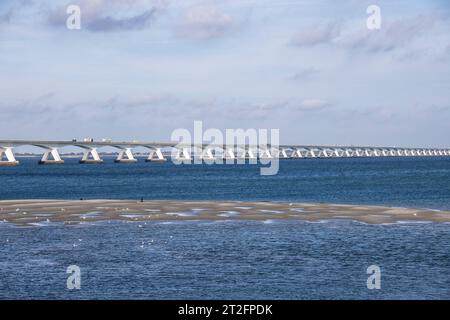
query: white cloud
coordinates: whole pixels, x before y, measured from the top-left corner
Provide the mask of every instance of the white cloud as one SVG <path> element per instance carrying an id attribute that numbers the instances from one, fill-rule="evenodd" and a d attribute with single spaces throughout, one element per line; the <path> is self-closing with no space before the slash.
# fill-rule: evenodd
<path id="1" fill-rule="evenodd" d="M 107 0 L 82 0 L 76 5 L 80 6 L 82 18 L 82 27 L 90 31 L 95 32 L 124 31 L 143 29 L 149 27 L 156 18 L 157 14 L 165 10 L 167 5 L 165 0 Z M 50 10 L 48 17 L 48 24 L 55 26 L 64 27 L 67 16 L 65 6 L 59 6 Z"/>
<path id="2" fill-rule="evenodd" d="M 385 22 L 380 30 L 373 31 L 365 29 L 358 32 L 348 34 L 343 36 L 339 44 L 351 50 L 373 53 L 382 52 L 387 52 L 406 47 L 410 45 L 415 40 L 424 34 L 432 28 L 437 18 L 433 15 L 420 15 L 412 17 L 399 19 L 392 21 Z"/>
<path id="3" fill-rule="evenodd" d="M 293 35 L 291 40 L 291 44 L 299 47 L 308 46 L 312 46 L 324 43 L 329 43 L 334 41 L 340 34 L 340 25 L 336 23 L 330 23 L 332 24 L 321 25 L 311 28 L 304 30 L 299 31 Z"/>
<path id="4" fill-rule="evenodd" d="M 319 73 L 319 70 L 313 67 L 307 67 L 309 68 L 304 68 L 297 71 L 294 74 L 291 78 L 293 80 L 297 80 L 299 81 L 304 80 L 308 80 L 310 79 Z"/>
<path id="5" fill-rule="evenodd" d="M 188 9 L 181 18 L 181 21 L 176 28 L 176 34 L 181 37 L 191 38 L 197 40 L 206 40 L 223 36 L 231 31 L 235 26 L 235 22 L 232 17 L 218 10 L 217 8 L 208 6 L 196 6 Z"/>
<path id="6" fill-rule="evenodd" d="M 297 109 L 302 110 L 318 110 L 326 108 L 330 106 L 330 104 L 328 101 L 319 99 L 304 99 L 306 100 L 302 100 L 298 105 Z"/>

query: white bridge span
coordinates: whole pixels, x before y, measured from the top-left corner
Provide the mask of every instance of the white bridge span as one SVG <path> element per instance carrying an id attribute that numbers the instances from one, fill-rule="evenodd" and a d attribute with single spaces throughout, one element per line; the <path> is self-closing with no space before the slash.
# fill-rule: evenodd
<path id="1" fill-rule="evenodd" d="M 278 146 L 264 145 L 228 145 L 206 144 L 200 145 L 196 144 L 184 145 L 174 142 L 141 142 L 135 141 L 131 142 L 121 141 L 44 141 L 22 140 L 0 140 L 0 165 L 15 165 L 19 164 L 14 154 L 14 148 L 22 146 L 36 146 L 43 149 L 43 156 L 39 164 L 63 164 L 64 162 L 58 150 L 63 147 L 72 146 L 83 149 L 83 155 L 79 162 L 83 164 L 97 164 L 104 163 L 97 150 L 103 147 L 113 147 L 118 149 L 118 156 L 114 161 L 118 163 L 133 163 L 138 162 L 133 153 L 133 148 L 142 147 L 150 150 L 146 162 L 161 161 L 167 161 L 164 150 L 171 150 L 177 159 L 187 163 L 195 157 L 211 161 L 219 159 L 223 160 L 268 159 L 274 158 L 283 159 L 325 158 L 362 157 L 415 157 L 450 156 L 450 148 L 413 148 L 391 147 L 357 146 L 326 146 L 304 145 L 282 145 Z"/>

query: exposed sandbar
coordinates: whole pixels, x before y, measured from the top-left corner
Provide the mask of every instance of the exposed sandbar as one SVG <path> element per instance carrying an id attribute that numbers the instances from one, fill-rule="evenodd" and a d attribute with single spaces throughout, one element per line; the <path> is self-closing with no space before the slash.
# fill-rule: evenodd
<path id="1" fill-rule="evenodd" d="M 334 219 L 343 220 L 354 220 L 371 224 L 392 223 L 401 221 L 412 222 L 428 221 L 437 223 L 450 222 L 450 211 L 442 211 L 427 209 L 389 208 L 391 207 L 311 203 L 269 202 L 212 201 L 151 200 L 142 202 L 126 200 L 15 200 L 0 201 L 0 223 L 10 223 L 21 226 L 31 225 L 44 222 L 62 222 L 66 224 L 76 224 L 81 222 L 111 220 L 148 221 L 209 220 L 298 220 L 313 221 Z"/>

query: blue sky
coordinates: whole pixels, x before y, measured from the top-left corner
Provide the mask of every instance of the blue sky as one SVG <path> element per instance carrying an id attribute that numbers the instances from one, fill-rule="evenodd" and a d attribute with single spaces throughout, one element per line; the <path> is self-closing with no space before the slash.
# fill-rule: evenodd
<path id="1" fill-rule="evenodd" d="M 180 127 L 191 129 L 195 120 L 204 120 L 204 128 L 279 128 L 282 143 L 420 146 L 450 146 L 450 4 L 446 1 L 366 1 L 224 0 L 220 1 L 170 0 L 2 1 L 0 5 L 0 123 L 2 138 L 45 139 L 67 139 L 88 137 L 117 139 L 168 140 L 172 131 Z M 81 30 L 67 30 L 65 8 L 70 4 L 79 5 L 82 13 Z M 372 31 L 366 28 L 366 9 L 371 3 L 381 7 L 382 21 L 381 29 Z"/>

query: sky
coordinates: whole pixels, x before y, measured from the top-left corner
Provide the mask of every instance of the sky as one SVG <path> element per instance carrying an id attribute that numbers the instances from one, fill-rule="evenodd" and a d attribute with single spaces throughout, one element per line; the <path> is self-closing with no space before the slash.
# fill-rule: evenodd
<path id="1" fill-rule="evenodd" d="M 194 120 L 203 120 L 203 128 L 234 129 L 280 129 L 280 143 L 291 144 L 400 146 L 409 147 L 450 147 L 450 5 L 449 1 L 385 0 L 314 1 L 310 0 L 212 0 L 208 1 L 188 0 L 30 0 L 0 1 L 0 139 L 47 139 L 58 140 L 89 137 L 124 140 L 169 141 L 172 131 L 178 128 L 193 129 Z M 66 27 L 68 5 L 78 5 L 81 10 L 81 30 L 71 30 Z M 369 30 L 366 25 L 368 5 L 378 5 L 381 11 L 380 30 Z"/>

